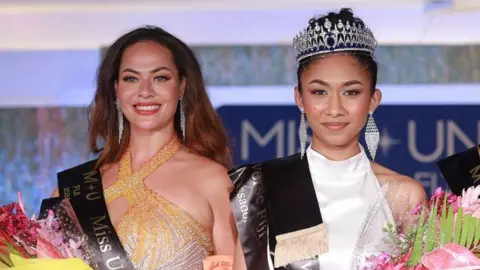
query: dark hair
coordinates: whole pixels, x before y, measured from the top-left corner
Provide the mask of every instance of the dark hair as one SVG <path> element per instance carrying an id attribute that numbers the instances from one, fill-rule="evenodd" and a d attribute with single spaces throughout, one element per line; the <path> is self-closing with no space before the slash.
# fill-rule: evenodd
<path id="1" fill-rule="evenodd" d="M 97 73 L 97 82 L 95 98 L 89 109 L 90 114 L 89 121 L 89 141 L 91 150 L 95 153 L 101 153 L 97 166 L 118 162 L 128 146 L 130 134 L 129 122 L 125 120 L 123 136 L 120 145 L 118 141 L 119 137 L 116 106 L 115 83 L 118 79 L 122 55 L 127 48 L 139 42 L 148 41 L 155 42 L 169 49 L 172 54 L 180 78 L 186 81 L 185 92 L 183 98 L 184 111 L 186 121 L 184 146 L 192 152 L 217 162 L 228 168 L 231 168 L 231 156 L 226 132 L 219 118 L 208 97 L 200 66 L 193 52 L 185 43 L 161 28 L 153 26 L 144 26 L 136 29 L 120 37 L 109 47 Z M 182 137 L 180 126 L 180 113 L 178 109 L 175 114 L 175 122 L 174 127 L 178 137 Z M 101 138 L 104 142 L 104 147 L 100 148 L 97 140 Z"/>
<path id="2" fill-rule="evenodd" d="M 309 24 L 313 29 L 316 23 L 323 24 L 324 20 L 329 20 L 332 24 L 336 24 L 338 20 L 354 22 L 358 25 L 365 27 L 365 23 L 359 17 L 355 17 L 351 9 L 347 8 L 342 8 L 339 13 L 331 12 L 326 15 L 316 18 L 310 19 Z M 377 63 L 373 57 L 365 53 L 354 51 L 343 50 L 345 51 L 338 52 L 337 54 L 347 54 L 353 57 L 369 72 L 371 76 L 372 88 L 372 93 L 374 93 L 377 82 L 378 67 Z M 318 55 L 312 55 L 314 56 L 308 57 L 301 61 L 298 67 L 297 72 L 298 89 L 301 91 L 301 76 L 306 69 L 317 59 L 322 57 Z"/>

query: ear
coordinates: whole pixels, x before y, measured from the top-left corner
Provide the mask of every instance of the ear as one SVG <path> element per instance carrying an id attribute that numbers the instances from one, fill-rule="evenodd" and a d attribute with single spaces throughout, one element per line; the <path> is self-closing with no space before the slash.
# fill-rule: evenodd
<path id="1" fill-rule="evenodd" d="M 299 109 L 299 110 L 303 111 L 304 109 L 302 93 L 301 92 L 297 85 L 294 89 L 294 95 L 296 104 Z"/>
<path id="2" fill-rule="evenodd" d="M 186 84 L 186 78 L 184 77 L 183 76 L 180 82 L 180 90 L 179 97 L 182 98 L 183 98 L 184 94 L 185 94 Z"/>
<path id="3" fill-rule="evenodd" d="M 369 108 L 369 112 L 373 112 L 376 110 L 380 103 L 382 98 L 382 93 L 380 89 L 375 89 L 375 90 L 371 98 Z"/>

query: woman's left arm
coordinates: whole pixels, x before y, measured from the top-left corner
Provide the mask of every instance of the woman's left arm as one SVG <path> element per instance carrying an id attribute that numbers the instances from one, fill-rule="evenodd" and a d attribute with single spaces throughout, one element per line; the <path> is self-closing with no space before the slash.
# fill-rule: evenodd
<path id="1" fill-rule="evenodd" d="M 404 176 L 402 180 L 402 189 L 401 187 L 402 192 L 406 192 L 409 194 L 407 207 L 405 215 L 406 216 L 402 225 L 402 233 L 406 233 L 410 228 L 410 227 L 416 223 L 419 217 L 418 215 L 414 215 L 410 213 L 412 210 L 420 204 L 427 205 L 427 198 L 424 187 L 416 180 L 412 178 Z"/>
<path id="2" fill-rule="evenodd" d="M 230 203 L 230 193 L 232 189 L 232 185 L 230 179 L 226 173 L 223 178 L 221 175 L 218 180 L 217 192 L 214 192 L 210 200 L 210 204 L 212 209 L 214 220 L 212 234 L 213 242 L 216 254 L 223 255 L 233 255 L 235 251 L 235 245 L 237 237 L 237 232 L 235 223 Z"/>
<path id="3" fill-rule="evenodd" d="M 233 269 L 233 265 L 236 241 L 237 237 L 237 231 L 230 204 L 230 194 L 233 188 L 231 181 L 226 172 L 222 170 L 209 179 L 207 187 L 208 191 L 209 202 L 213 215 L 212 239 L 214 248 L 214 256 L 207 257 L 203 262 L 205 270 L 227 269 L 229 270 Z"/>

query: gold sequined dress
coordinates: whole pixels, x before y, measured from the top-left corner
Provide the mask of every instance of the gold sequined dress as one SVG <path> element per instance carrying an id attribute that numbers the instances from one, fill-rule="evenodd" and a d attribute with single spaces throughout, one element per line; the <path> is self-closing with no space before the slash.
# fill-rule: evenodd
<path id="1" fill-rule="evenodd" d="M 202 269 L 202 260 L 213 253 L 212 240 L 198 222 L 189 214 L 178 206 L 158 195 L 144 184 L 145 178 L 172 157 L 180 149 L 180 143 L 176 137 L 160 150 L 145 164 L 139 170 L 132 172 L 130 154 L 128 150 L 120 161 L 118 179 L 115 183 L 104 191 L 107 204 L 123 196 L 128 202 L 129 207 L 127 212 L 115 226 L 118 235 L 135 268 L 141 270 L 169 269 L 174 270 L 191 270 Z"/>

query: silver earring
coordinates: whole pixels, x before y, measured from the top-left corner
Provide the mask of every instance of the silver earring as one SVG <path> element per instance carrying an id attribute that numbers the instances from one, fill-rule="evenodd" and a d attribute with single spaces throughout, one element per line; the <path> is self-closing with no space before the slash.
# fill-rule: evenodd
<path id="1" fill-rule="evenodd" d="M 117 98 L 116 102 L 115 102 L 117 110 L 118 120 L 119 137 L 118 141 L 120 145 L 123 133 L 123 127 L 124 129 L 123 122 L 123 115 L 121 110 L 120 103 L 119 99 Z"/>
<path id="2" fill-rule="evenodd" d="M 365 139 L 367 146 L 367 147 L 373 162 L 375 159 L 377 150 L 380 139 L 380 134 L 379 132 L 376 124 L 373 117 L 373 112 L 370 112 L 369 115 L 366 127 L 365 135 Z"/>
<path id="3" fill-rule="evenodd" d="M 181 98 L 180 101 L 180 126 L 183 137 L 184 141 L 185 139 L 185 120 L 186 122 L 185 116 L 183 102 L 183 98 Z"/>
<path id="4" fill-rule="evenodd" d="M 306 151 L 307 130 L 305 115 L 305 114 L 302 108 L 301 111 L 301 115 L 300 124 L 298 132 L 300 142 L 301 152 L 301 158 L 303 159 L 304 156 Z"/>

